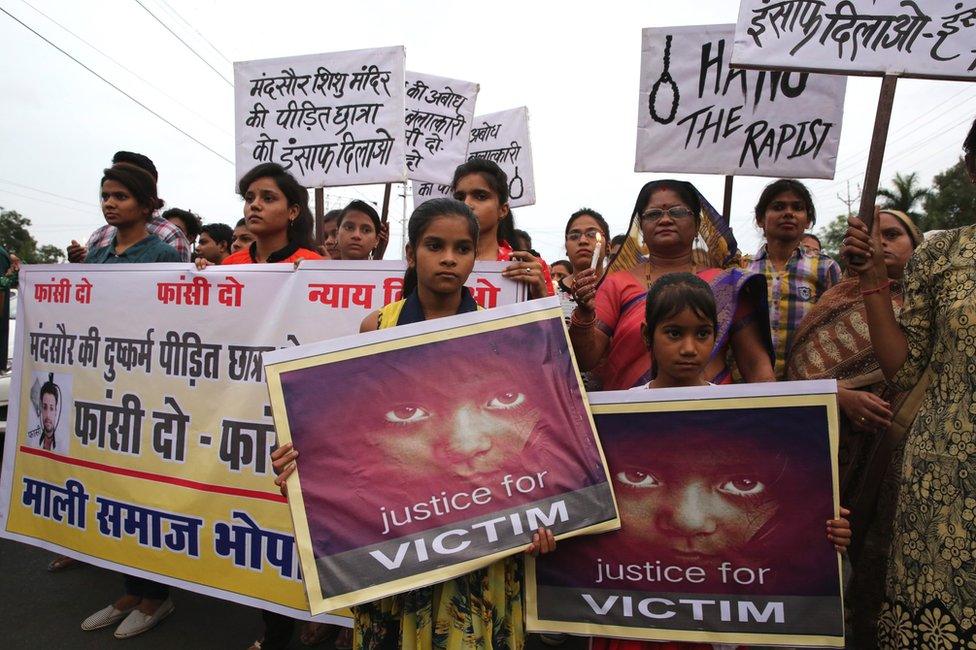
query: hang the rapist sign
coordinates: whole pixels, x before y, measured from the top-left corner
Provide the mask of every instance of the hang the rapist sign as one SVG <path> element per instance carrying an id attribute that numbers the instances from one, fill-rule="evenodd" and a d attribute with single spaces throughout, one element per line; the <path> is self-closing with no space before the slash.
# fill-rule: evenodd
<path id="1" fill-rule="evenodd" d="M 523 550 L 538 527 L 550 528 L 557 538 L 614 529 L 618 524 L 611 486 L 556 299 L 543 299 L 518 305 L 429 321 L 267 354 L 265 360 L 276 425 L 283 441 L 291 440 L 300 453 L 296 474 L 289 481 L 289 495 L 309 601 L 313 613 L 366 602 L 453 578 Z"/>
<path id="2" fill-rule="evenodd" d="M 822 178 L 833 178 L 842 123 L 846 78 L 795 72 L 734 70 L 729 67 L 736 26 L 730 24 L 643 29 L 636 159 L 636 172 L 672 172 Z"/>
<path id="3" fill-rule="evenodd" d="M 355 333 L 367 313 L 401 296 L 404 262 L 303 262 L 297 270 L 290 264 L 215 266 L 202 271 L 180 264 L 26 266 L 22 268 L 15 361 L 0 485 L 0 536 L 69 555 L 96 565 L 294 617 L 309 617 L 289 510 L 274 484 L 270 456 L 276 442 L 261 356 L 275 349 Z M 477 301 L 488 307 L 523 300 L 525 290 L 500 274 L 507 263 L 478 263 L 468 282 Z"/>
<path id="4" fill-rule="evenodd" d="M 839 556 L 824 534 L 824 522 L 838 515 L 836 455 L 838 440 L 835 381 L 591 393 L 590 404 L 600 433 L 620 511 L 621 529 L 612 533 L 566 541 L 554 553 L 527 564 L 527 625 L 529 630 L 651 640 L 753 645 L 844 647 L 844 627 Z"/>

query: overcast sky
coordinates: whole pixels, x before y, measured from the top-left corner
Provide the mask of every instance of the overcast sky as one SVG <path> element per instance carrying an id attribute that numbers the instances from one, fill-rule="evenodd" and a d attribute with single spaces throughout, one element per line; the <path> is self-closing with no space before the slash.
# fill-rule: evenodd
<path id="1" fill-rule="evenodd" d="M 407 2 L 344 2 L 109 0 L 95 2 L 0 0 L 3 8 L 214 152 L 208 150 L 102 81 L 5 14 L 0 14 L 0 73 L 4 79 L 0 125 L 0 205 L 30 217 L 38 242 L 65 246 L 72 239 L 82 240 L 103 222 L 97 200 L 99 175 L 117 149 L 145 152 L 160 171 L 160 193 L 169 206 L 194 210 L 207 222 L 236 223 L 243 206 L 234 188 L 233 157 L 232 61 L 394 45 L 406 46 L 407 69 L 479 82 L 478 114 L 524 105 L 529 107 L 538 204 L 517 210 L 517 225 L 532 233 L 536 247 L 550 261 L 564 256 L 562 232 L 569 213 L 584 205 L 604 213 L 615 233 L 623 230 L 641 184 L 662 175 L 633 173 L 642 27 L 735 22 L 738 3 L 731 0 L 683 2 L 518 2 L 467 3 L 427 0 Z M 905 80 L 899 82 L 882 178 L 884 184 L 896 172 L 918 172 L 925 183 L 960 157 L 962 140 L 976 112 L 976 83 Z M 848 179 L 854 196 L 864 171 L 880 80 L 851 77 L 848 85 L 836 179 L 810 182 L 823 224 L 846 209 L 836 195 L 846 193 Z M 740 177 L 736 180 L 731 221 L 742 250 L 750 252 L 760 240 L 750 214 L 766 179 Z M 714 204 L 722 205 L 722 176 L 676 176 L 694 182 Z M 379 199 L 383 189 L 365 186 L 328 191 L 336 206 L 352 198 Z M 206 59 L 205 64 L 145 10 L 150 11 Z M 392 258 L 399 247 L 399 222 L 393 224 Z M 398 218 L 403 203 L 397 196 L 391 214 Z"/>

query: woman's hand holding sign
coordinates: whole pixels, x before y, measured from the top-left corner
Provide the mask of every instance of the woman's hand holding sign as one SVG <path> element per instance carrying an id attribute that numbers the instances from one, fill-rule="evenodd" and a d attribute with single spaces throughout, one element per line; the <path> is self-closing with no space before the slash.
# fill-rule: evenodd
<path id="1" fill-rule="evenodd" d="M 294 472 L 298 455 L 298 451 L 293 449 L 292 443 L 286 443 L 276 449 L 271 453 L 272 465 L 274 471 L 276 475 L 275 482 L 283 496 L 287 497 L 287 487 L 286 482 L 289 476 Z"/>

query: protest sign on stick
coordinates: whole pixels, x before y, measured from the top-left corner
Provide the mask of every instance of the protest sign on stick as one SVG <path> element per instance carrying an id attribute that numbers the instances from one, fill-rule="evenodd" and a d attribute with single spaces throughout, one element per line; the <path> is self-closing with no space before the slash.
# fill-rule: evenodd
<path id="1" fill-rule="evenodd" d="M 394 327 L 356 336 L 270 353 L 264 356 L 275 421 L 282 442 L 291 441 L 302 455 L 287 488 L 312 613 L 354 605 L 451 579 L 523 551 L 539 527 L 550 528 L 557 538 L 615 529 L 618 524 L 613 494 L 556 298 Z"/>
<path id="2" fill-rule="evenodd" d="M 844 647 L 844 628 L 839 555 L 824 535 L 824 521 L 838 516 L 837 466 L 838 430 L 835 381 L 590 393 L 590 403 L 601 438 L 620 511 L 621 529 L 610 533 L 568 540 L 555 553 L 526 564 L 528 630 L 662 641 L 753 645 Z"/>
<path id="3" fill-rule="evenodd" d="M 275 349 L 356 333 L 367 313 L 402 296 L 404 262 L 303 262 L 297 270 L 290 264 L 212 266 L 201 272 L 182 264 L 24 266 L 21 270 L 17 343 L 0 484 L 0 536 L 75 557 L 88 563 L 294 617 L 309 618 L 289 511 L 275 484 L 269 453 L 276 443 L 261 355 Z M 501 276 L 506 263 L 478 263 L 468 282 L 477 301 L 487 307 L 524 300 L 524 286 Z M 42 417 L 53 404 L 56 417 Z"/>
<path id="4" fill-rule="evenodd" d="M 955 0 L 927 0 L 923 2 L 907 2 L 903 0 L 741 0 L 731 65 L 744 68 L 803 70 L 851 75 L 894 76 L 936 79 L 976 80 L 976 5 Z"/>
<path id="5" fill-rule="evenodd" d="M 476 83 L 407 71 L 406 76 L 406 136 L 407 152 L 406 161 L 409 179 L 443 184 L 450 183 L 455 168 L 465 160 L 479 87 Z"/>
<path id="6" fill-rule="evenodd" d="M 733 70 L 729 67 L 734 36 L 734 24 L 643 29 L 643 33 L 635 171 L 701 173 L 710 174 L 833 178 L 843 116 L 845 78 L 794 72 Z"/>
<path id="7" fill-rule="evenodd" d="M 234 63 L 235 102 L 236 178 L 260 163 L 275 162 L 285 167 L 306 187 L 336 186 L 406 181 L 404 127 L 404 50 L 401 46 L 239 62 Z"/>
<path id="8" fill-rule="evenodd" d="M 508 177 L 509 189 L 509 205 L 513 208 L 535 204 L 535 193 L 534 176 L 530 138 L 528 108 L 521 107 L 494 113 L 476 116 L 470 134 L 467 159 L 484 158 L 497 163 Z M 414 183 L 414 207 L 427 200 L 450 195 L 450 184 L 432 183 Z"/>

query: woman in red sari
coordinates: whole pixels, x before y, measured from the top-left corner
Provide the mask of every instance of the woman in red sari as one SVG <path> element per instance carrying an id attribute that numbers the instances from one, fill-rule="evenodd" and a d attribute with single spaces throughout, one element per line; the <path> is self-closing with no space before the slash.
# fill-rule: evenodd
<path id="1" fill-rule="evenodd" d="M 631 236 L 611 263 L 610 271 L 601 283 L 596 271 L 585 270 L 575 276 L 574 285 L 578 305 L 571 318 L 570 335 L 581 371 L 594 370 L 602 377 L 604 390 L 628 389 L 649 382 L 650 362 L 642 336 L 644 305 L 647 289 L 662 275 L 677 272 L 692 272 L 709 283 L 717 303 L 719 326 L 705 379 L 713 383 L 731 383 L 733 362 L 745 382 L 774 381 L 765 277 L 738 268 L 735 241 L 726 222 L 689 182 L 662 180 L 647 183 L 639 193 L 632 216 Z M 700 234 L 708 245 L 708 256 L 702 256 L 694 248 L 694 242 Z M 639 253 L 638 232 L 647 250 L 646 257 Z"/>

